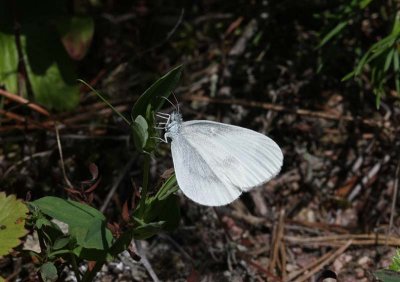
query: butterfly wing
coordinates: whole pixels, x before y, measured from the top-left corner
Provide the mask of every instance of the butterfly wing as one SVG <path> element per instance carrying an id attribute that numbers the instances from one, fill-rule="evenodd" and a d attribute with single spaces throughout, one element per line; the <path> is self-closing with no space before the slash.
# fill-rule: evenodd
<path id="1" fill-rule="evenodd" d="M 183 123 L 180 133 L 172 142 L 171 147 L 177 181 L 184 194 L 194 201 L 204 205 L 213 206 L 225 205 L 238 198 L 243 191 L 247 191 L 266 182 L 278 173 L 282 165 L 283 156 L 279 147 L 273 140 L 262 134 L 245 128 L 209 121 L 191 121 Z"/>

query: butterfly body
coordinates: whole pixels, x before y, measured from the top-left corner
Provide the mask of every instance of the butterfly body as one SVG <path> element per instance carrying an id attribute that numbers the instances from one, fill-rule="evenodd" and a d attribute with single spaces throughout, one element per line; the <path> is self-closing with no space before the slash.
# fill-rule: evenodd
<path id="1" fill-rule="evenodd" d="M 206 120 L 199 120 L 183 122 L 181 116 L 177 111 L 170 115 L 166 125 L 165 139 L 171 139 L 171 149 L 175 172 L 178 184 L 185 195 L 199 204 L 210 206 L 226 205 L 238 198 L 241 194 L 268 181 L 279 172 L 283 161 L 283 156 L 279 147 L 273 140 L 262 134 L 245 128 Z"/>

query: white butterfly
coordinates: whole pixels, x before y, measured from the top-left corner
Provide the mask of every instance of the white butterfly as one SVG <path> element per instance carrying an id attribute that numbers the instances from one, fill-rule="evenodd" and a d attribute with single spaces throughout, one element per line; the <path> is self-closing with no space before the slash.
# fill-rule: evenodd
<path id="1" fill-rule="evenodd" d="M 270 138 L 257 132 L 241 127 L 211 121 L 199 120 L 183 122 L 180 112 L 174 112 L 170 115 L 161 113 L 166 120 L 164 137 L 166 141 L 171 138 L 171 147 L 175 173 L 178 185 L 185 195 L 197 203 L 208 206 L 219 206 L 229 204 L 245 192 L 268 181 L 279 172 L 283 161 L 283 155 L 279 146 Z"/>

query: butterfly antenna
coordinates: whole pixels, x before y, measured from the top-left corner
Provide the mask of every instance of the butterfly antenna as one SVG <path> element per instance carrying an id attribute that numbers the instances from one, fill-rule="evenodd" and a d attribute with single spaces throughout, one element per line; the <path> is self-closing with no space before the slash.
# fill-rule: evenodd
<path id="1" fill-rule="evenodd" d="M 178 109 L 177 106 L 171 102 L 168 98 L 164 96 L 159 96 L 169 102 L 175 109 L 175 110 L 179 111 L 179 107 Z"/>
<path id="2" fill-rule="evenodd" d="M 177 106 L 177 110 L 179 114 L 180 113 L 179 104 L 178 100 L 173 90 L 172 93 L 172 94 L 175 100 Z"/>

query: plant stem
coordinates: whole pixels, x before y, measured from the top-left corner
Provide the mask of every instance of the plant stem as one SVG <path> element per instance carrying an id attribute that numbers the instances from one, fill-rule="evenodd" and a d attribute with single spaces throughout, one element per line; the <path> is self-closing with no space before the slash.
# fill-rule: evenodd
<path id="1" fill-rule="evenodd" d="M 92 282 L 94 279 L 96 275 L 100 270 L 102 267 L 104 263 L 104 261 L 96 261 L 96 262 L 92 270 L 90 271 L 88 270 L 85 274 L 82 279 L 82 282 Z"/>
<path id="2" fill-rule="evenodd" d="M 87 83 L 84 81 L 80 79 L 78 79 L 78 81 L 86 86 L 91 90 L 107 105 L 119 116 L 129 125 L 131 125 L 131 122 L 120 112 L 109 103 L 102 95 Z"/>
<path id="3" fill-rule="evenodd" d="M 141 194 L 140 202 L 139 204 L 140 208 L 139 212 L 139 216 L 141 219 L 143 215 L 145 210 L 145 201 L 147 196 L 148 190 L 149 177 L 150 163 L 150 155 L 148 154 L 144 154 L 143 174 L 143 178 Z"/>
<path id="4" fill-rule="evenodd" d="M 74 254 L 71 254 L 70 257 L 71 257 L 71 261 L 72 267 L 76 277 L 77 281 L 78 282 L 82 281 L 81 280 L 80 274 L 76 259 Z"/>

